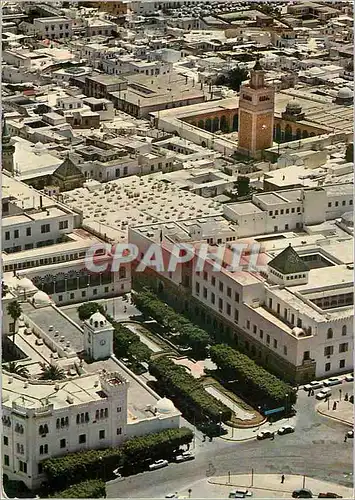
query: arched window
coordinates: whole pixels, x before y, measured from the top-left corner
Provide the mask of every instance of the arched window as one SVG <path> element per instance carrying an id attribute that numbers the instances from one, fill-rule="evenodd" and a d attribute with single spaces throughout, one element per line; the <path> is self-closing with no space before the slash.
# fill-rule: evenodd
<path id="1" fill-rule="evenodd" d="M 292 141 L 292 129 L 290 125 L 286 125 L 285 130 L 285 141 L 287 142 Z"/>
<path id="2" fill-rule="evenodd" d="M 302 133 L 302 138 L 308 138 L 309 136 L 307 129 L 306 131 L 305 129 Z"/>
<path id="3" fill-rule="evenodd" d="M 199 120 L 198 123 L 198 128 L 203 129 L 204 129 L 204 122 L 203 120 Z"/>
<path id="4" fill-rule="evenodd" d="M 209 119 L 206 120 L 205 127 L 207 131 L 211 131 L 212 129 L 212 123 L 211 119 L 207 118 Z"/>
<path id="5" fill-rule="evenodd" d="M 329 328 L 327 332 L 327 339 L 332 339 L 333 337 L 333 332 L 332 328 Z"/>
<path id="6" fill-rule="evenodd" d="M 96 410 L 95 415 L 95 419 L 98 420 L 99 418 L 100 413 L 99 410 Z"/>
<path id="7" fill-rule="evenodd" d="M 40 447 L 40 453 L 42 456 L 44 449 L 43 445 L 42 444 Z"/>
<path id="8" fill-rule="evenodd" d="M 40 425 L 39 428 L 39 433 L 40 435 L 44 434 L 44 430 L 43 425 Z"/>
<path id="9" fill-rule="evenodd" d="M 56 427 L 57 429 L 60 428 L 60 420 L 58 417 L 56 420 Z"/>
<path id="10" fill-rule="evenodd" d="M 220 125 L 221 130 L 224 132 L 228 132 L 229 128 L 228 123 L 226 116 L 223 115 L 221 118 Z"/>
<path id="11" fill-rule="evenodd" d="M 219 119 L 220 118 L 216 117 L 213 120 L 213 132 L 215 132 L 219 130 Z"/>
<path id="12" fill-rule="evenodd" d="M 79 424 L 80 422 L 80 414 L 77 414 L 76 419 L 76 423 Z"/>
<path id="13" fill-rule="evenodd" d="M 342 336 L 346 336 L 347 334 L 347 326 L 345 325 L 343 325 L 342 330 Z"/>
<path id="14" fill-rule="evenodd" d="M 301 129 L 298 128 L 296 131 L 296 139 L 301 139 L 302 135 Z"/>
<path id="15" fill-rule="evenodd" d="M 281 142 L 281 125 L 278 123 L 276 126 L 276 131 L 275 138 L 277 142 Z"/>

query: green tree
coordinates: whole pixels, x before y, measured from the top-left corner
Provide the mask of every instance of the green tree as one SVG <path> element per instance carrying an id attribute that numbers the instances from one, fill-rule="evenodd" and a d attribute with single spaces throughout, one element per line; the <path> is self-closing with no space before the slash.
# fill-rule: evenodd
<path id="1" fill-rule="evenodd" d="M 250 180 L 248 177 L 242 176 L 238 176 L 236 184 L 237 189 L 239 198 L 240 197 L 243 197 L 249 195 L 250 191 Z"/>
<path id="2" fill-rule="evenodd" d="M 89 480 L 75 484 L 64 490 L 59 491 L 49 497 L 50 498 L 82 498 L 86 499 L 91 498 L 101 498 L 106 497 L 105 483 L 103 480 Z"/>
<path id="3" fill-rule="evenodd" d="M 216 80 L 216 85 L 225 85 L 232 89 L 232 90 L 239 91 L 241 86 L 242 82 L 248 78 L 248 71 L 244 68 L 238 66 L 228 71 L 227 75 L 220 75 Z"/>
<path id="4" fill-rule="evenodd" d="M 13 338 L 12 338 L 14 346 L 15 346 L 16 325 L 17 320 L 19 319 L 22 313 L 22 309 L 20 304 L 17 300 L 13 300 L 15 301 L 10 302 L 7 307 L 7 311 L 10 316 L 13 320 L 14 321 L 14 325 Z"/>
<path id="5" fill-rule="evenodd" d="M 345 158 L 346 162 L 353 162 L 354 160 L 354 145 L 355 144 L 351 143 L 347 145 L 346 149 Z"/>
<path id="6" fill-rule="evenodd" d="M 53 364 L 49 364 L 47 365 L 44 363 L 40 363 L 41 367 L 42 373 L 40 377 L 43 380 L 62 380 L 65 378 L 65 374 L 64 370 L 57 365 Z"/>
<path id="7" fill-rule="evenodd" d="M 3 369 L 10 373 L 16 374 L 24 378 L 28 378 L 29 376 L 29 372 L 27 368 L 18 364 L 19 363 L 14 362 L 10 362 L 7 364 L 3 364 Z"/>
<path id="8" fill-rule="evenodd" d="M 89 319 L 91 315 L 98 311 L 103 314 L 105 313 L 103 306 L 101 304 L 94 302 L 89 302 L 83 304 L 78 307 L 78 311 L 79 319 L 82 321 Z"/>

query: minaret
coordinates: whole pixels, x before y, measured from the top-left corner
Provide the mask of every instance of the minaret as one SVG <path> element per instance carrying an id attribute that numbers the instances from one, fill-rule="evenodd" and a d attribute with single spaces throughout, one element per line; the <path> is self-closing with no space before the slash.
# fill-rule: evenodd
<path id="1" fill-rule="evenodd" d="M 250 79 L 249 83 L 242 85 L 240 89 L 239 110 L 238 151 L 247 156 L 258 159 L 262 157 L 263 151 L 273 145 L 274 107 L 274 98 L 275 92 L 274 87 L 266 85 L 264 80 L 265 76 L 265 72 L 260 63 L 258 56 L 254 67 L 250 72 Z"/>
<path id="2" fill-rule="evenodd" d="M 2 125 L 2 168 L 12 173 L 14 169 L 14 165 L 13 156 L 15 151 L 15 147 L 11 143 L 11 137 L 9 132 L 7 126 L 5 118 L 3 118 Z"/>

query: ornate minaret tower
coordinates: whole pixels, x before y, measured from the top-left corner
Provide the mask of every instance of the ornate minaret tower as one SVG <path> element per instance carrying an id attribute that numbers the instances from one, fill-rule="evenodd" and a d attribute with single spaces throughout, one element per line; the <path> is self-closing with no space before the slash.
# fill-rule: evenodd
<path id="1" fill-rule="evenodd" d="M 262 158 L 262 151 L 272 146 L 273 142 L 274 108 L 274 96 L 275 92 L 274 87 L 266 85 L 264 81 L 265 72 L 262 68 L 258 57 L 254 67 L 250 73 L 250 79 L 249 83 L 242 85 L 240 90 L 239 109 L 239 121 L 238 150 L 243 154 L 255 158 Z"/>
<path id="2" fill-rule="evenodd" d="M 8 130 L 5 118 L 3 118 L 2 123 L 2 150 L 1 148 L 2 154 L 2 168 L 12 173 L 13 173 L 14 167 L 13 156 L 15 151 L 15 147 L 11 143 L 11 137 Z"/>

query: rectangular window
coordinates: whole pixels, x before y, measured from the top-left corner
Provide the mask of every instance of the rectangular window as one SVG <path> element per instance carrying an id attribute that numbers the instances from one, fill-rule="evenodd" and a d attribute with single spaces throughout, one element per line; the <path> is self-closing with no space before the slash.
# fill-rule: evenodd
<path id="1" fill-rule="evenodd" d="M 334 350 L 334 347 L 332 346 L 328 346 L 324 348 L 324 356 L 328 356 L 333 354 Z"/>
<path id="2" fill-rule="evenodd" d="M 14 230 L 14 238 L 17 238 L 15 239 L 19 238 L 19 230 L 15 229 L 17 230 Z"/>
<path id="3" fill-rule="evenodd" d="M 60 221 L 59 224 L 59 228 L 60 230 L 65 229 L 69 228 L 68 227 L 68 220 L 64 220 L 66 221 Z"/>
<path id="4" fill-rule="evenodd" d="M 223 310 L 223 301 L 220 297 L 218 303 L 219 310 Z"/>
<path id="5" fill-rule="evenodd" d="M 105 430 L 100 430 L 99 433 L 99 439 L 104 439 L 105 437 Z"/>
<path id="6" fill-rule="evenodd" d="M 239 303 L 240 297 L 238 292 L 235 292 L 235 300 L 238 304 Z"/>
<path id="7" fill-rule="evenodd" d="M 345 359 L 343 359 L 339 361 L 339 367 L 340 369 L 345 368 Z"/>
<path id="8" fill-rule="evenodd" d="M 239 312 L 236 308 L 235 310 L 234 313 L 234 319 L 235 323 L 238 323 L 239 319 Z"/>
<path id="9" fill-rule="evenodd" d="M 230 317 L 231 313 L 231 306 L 228 302 L 226 305 L 226 311 L 227 315 L 229 315 Z"/>
<path id="10" fill-rule="evenodd" d="M 329 362 L 325 364 L 325 369 L 326 373 L 328 371 L 330 371 L 331 367 L 331 362 L 330 364 Z"/>
<path id="11" fill-rule="evenodd" d="M 215 304 L 215 295 L 212 291 L 211 293 L 211 303 L 214 304 Z"/>
<path id="12" fill-rule="evenodd" d="M 231 297 L 231 288 L 229 287 L 227 287 L 227 296 L 230 297 Z"/>
<path id="13" fill-rule="evenodd" d="M 117 411 L 118 413 L 122 411 L 122 407 L 117 407 Z"/>
<path id="14" fill-rule="evenodd" d="M 9 466 L 9 456 L 5 454 L 4 457 L 4 464 L 5 466 Z"/>
<path id="15" fill-rule="evenodd" d="M 267 334 L 266 339 L 267 344 L 270 344 L 270 336 L 271 335 Z"/>
<path id="16" fill-rule="evenodd" d="M 332 203 L 330 202 L 328 202 L 328 208 L 331 208 L 332 207 Z"/>
<path id="17" fill-rule="evenodd" d="M 272 303 L 273 305 L 272 300 L 270 297 L 269 302 L 269 308 L 272 309 Z"/>
<path id="18" fill-rule="evenodd" d="M 8 437 L 7 436 L 3 436 L 3 442 L 6 447 L 8 444 Z"/>
<path id="19" fill-rule="evenodd" d="M 60 448 L 65 448 L 66 446 L 66 439 L 61 439 L 60 442 Z"/>
<path id="20" fill-rule="evenodd" d="M 87 443 L 86 442 L 86 434 L 83 434 L 79 435 L 79 444 Z"/>
<path id="21" fill-rule="evenodd" d="M 348 343 L 343 343 L 339 345 L 339 353 L 347 352 L 348 350 Z"/>
<path id="22" fill-rule="evenodd" d="M 295 207 L 291 208 L 291 212 L 294 213 L 295 213 L 295 208 L 293 208 Z"/>
<path id="23" fill-rule="evenodd" d="M 338 208 L 339 203 L 337 200 L 335 203 L 336 208 L 337 206 Z"/>
<path id="24" fill-rule="evenodd" d="M 200 286 L 199 282 L 196 282 L 195 285 L 195 291 L 198 296 L 200 291 Z"/>
<path id="25" fill-rule="evenodd" d="M 304 351 L 303 358 L 304 361 L 309 360 L 310 360 L 310 351 Z"/>
<path id="26" fill-rule="evenodd" d="M 257 326 L 255 325 L 253 325 L 253 333 L 256 334 L 257 332 Z"/>
<path id="27" fill-rule="evenodd" d="M 276 348 L 277 348 L 277 344 L 278 345 L 277 339 L 273 339 L 273 347 Z"/>
<path id="28" fill-rule="evenodd" d="M 223 282 L 219 281 L 219 291 L 222 292 L 223 292 Z"/>
<path id="29" fill-rule="evenodd" d="M 123 175 L 127 175 L 128 171 L 128 167 L 124 167 L 123 170 Z"/>
<path id="30" fill-rule="evenodd" d="M 278 302 L 277 307 L 277 314 L 280 314 L 280 305 Z"/>
<path id="31" fill-rule="evenodd" d="M 250 322 L 251 321 L 247 320 L 247 329 L 250 329 Z"/>
<path id="32" fill-rule="evenodd" d="M 216 283 L 216 278 L 212 276 L 211 281 L 211 283 L 214 287 Z"/>
<path id="33" fill-rule="evenodd" d="M 119 435 L 123 434 L 122 433 L 122 428 L 117 428 L 116 434 Z"/>
<path id="34" fill-rule="evenodd" d="M 29 228 L 26 228 L 26 236 L 31 236 L 31 227 L 27 227 Z"/>
<path id="35" fill-rule="evenodd" d="M 264 333 L 262 329 L 260 329 L 259 334 L 260 338 L 263 339 Z"/>
<path id="36" fill-rule="evenodd" d="M 208 292 L 206 287 L 203 287 L 203 298 L 207 299 Z"/>
<path id="37" fill-rule="evenodd" d="M 41 225 L 41 233 L 44 234 L 42 233 L 46 233 L 50 232 L 50 224 L 43 224 L 45 225 Z"/>
<path id="38" fill-rule="evenodd" d="M 11 232 L 7 231 L 5 233 L 5 240 L 10 240 L 10 233 Z"/>
<path id="39" fill-rule="evenodd" d="M 284 345 L 283 348 L 284 355 L 288 356 L 287 355 L 288 351 L 287 350 L 287 346 Z"/>
<path id="40" fill-rule="evenodd" d="M 208 273 L 204 271 L 203 274 L 203 278 L 206 282 L 208 279 Z"/>

